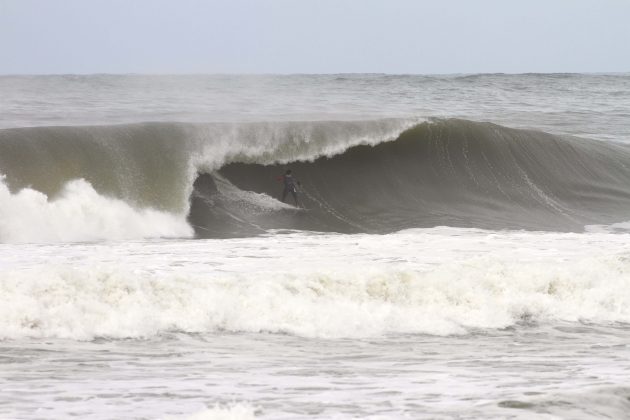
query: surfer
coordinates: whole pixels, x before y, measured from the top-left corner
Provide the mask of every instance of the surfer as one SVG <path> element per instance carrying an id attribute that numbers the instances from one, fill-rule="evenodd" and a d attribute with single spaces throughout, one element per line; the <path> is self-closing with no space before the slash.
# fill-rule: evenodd
<path id="1" fill-rule="evenodd" d="M 282 195 L 282 202 L 285 202 L 286 197 L 289 192 L 293 195 L 296 207 L 298 206 L 297 187 L 302 184 L 294 178 L 290 169 L 287 169 L 284 175 L 277 178 L 283 181 L 284 187 Z"/>

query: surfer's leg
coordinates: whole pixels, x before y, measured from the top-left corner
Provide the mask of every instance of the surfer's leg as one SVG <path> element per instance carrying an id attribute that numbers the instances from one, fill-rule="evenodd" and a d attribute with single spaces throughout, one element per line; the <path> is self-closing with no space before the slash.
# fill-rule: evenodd
<path id="1" fill-rule="evenodd" d="M 282 202 L 284 203 L 286 198 L 287 192 L 288 194 L 288 189 L 286 188 L 284 188 L 282 195 Z"/>
<path id="2" fill-rule="evenodd" d="M 291 191 L 295 202 L 295 206 L 298 206 L 298 202 L 297 193 L 295 191 Z"/>

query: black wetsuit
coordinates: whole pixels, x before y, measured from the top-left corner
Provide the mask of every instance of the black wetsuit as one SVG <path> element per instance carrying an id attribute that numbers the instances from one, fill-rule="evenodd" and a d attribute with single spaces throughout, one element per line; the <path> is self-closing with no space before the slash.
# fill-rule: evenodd
<path id="1" fill-rule="evenodd" d="M 284 202 L 289 191 L 293 196 L 296 207 L 298 203 L 296 181 L 291 174 L 286 174 L 283 176 L 284 188 L 282 195 L 282 202 Z"/>

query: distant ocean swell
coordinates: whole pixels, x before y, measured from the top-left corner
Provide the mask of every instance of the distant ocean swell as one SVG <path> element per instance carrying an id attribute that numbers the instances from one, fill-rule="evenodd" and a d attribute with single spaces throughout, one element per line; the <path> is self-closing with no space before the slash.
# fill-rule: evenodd
<path id="1" fill-rule="evenodd" d="M 362 121 L 208 124 L 160 123 L 81 127 L 38 127 L 0 130 L 0 172 L 5 176 L 0 190 L 0 242 L 64 241 L 158 237 L 228 237 L 254 235 L 271 228 L 347 232 L 387 233 L 406 228 L 444 225 L 498 229 L 517 228 L 580 232 L 588 224 L 607 224 L 630 219 L 630 149 L 621 145 L 503 127 L 494 124 L 452 119 L 421 122 L 405 118 Z M 298 210 L 277 201 L 281 188 L 275 178 L 290 166 L 302 184 L 301 203 L 307 210 Z"/>

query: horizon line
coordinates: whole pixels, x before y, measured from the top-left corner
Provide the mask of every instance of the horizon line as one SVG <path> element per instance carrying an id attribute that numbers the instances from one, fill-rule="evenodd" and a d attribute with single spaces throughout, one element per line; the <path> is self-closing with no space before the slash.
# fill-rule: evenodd
<path id="1" fill-rule="evenodd" d="M 101 72 L 69 73 L 0 73 L 0 77 L 29 76 L 359 76 L 429 76 L 466 76 L 489 75 L 506 75 L 510 76 L 529 75 L 625 75 L 630 74 L 630 70 L 624 71 L 592 71 L 588 72 L 570 71 L 544 72 L 466 72 L 440 73 L 413 73 L 365 72 L 336 72 L 324 73 L 290 72 L 285 73 L 265 72 L 258 73 L 250 72 L 210 72 L 206 73 L 200 72 L 184 72 L 180 73 L 172 72 L 149 72 L 145 73 L 135 72 Z"/>

